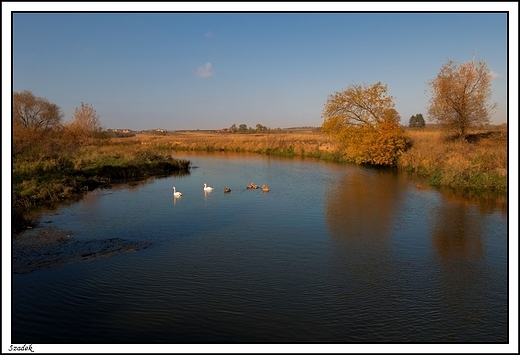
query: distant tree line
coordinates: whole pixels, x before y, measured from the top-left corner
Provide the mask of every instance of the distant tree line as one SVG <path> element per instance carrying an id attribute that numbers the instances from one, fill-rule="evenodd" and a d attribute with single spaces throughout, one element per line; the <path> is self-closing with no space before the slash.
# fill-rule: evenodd
<path id="1" fill-rule="evenodd" d="M 242 123 L 237 126 L 236 124 L 232 124 L 227 130 L 228 133 L 238 134 L 263 133 L 273 133 L 280 132 L 283 130 L 279 128 L 273 129 L 258 123 L 255 128 L 252 127 L 248 127 L 247 124 Z"/>
<path id="2" fill-rule="evenodd" d="M 413 115 L 412 115 L 409 121 L 409 127 L 412 128 L 424 128 L 426 124 L 422 114 L 420 113 L 419 114 Z"/>

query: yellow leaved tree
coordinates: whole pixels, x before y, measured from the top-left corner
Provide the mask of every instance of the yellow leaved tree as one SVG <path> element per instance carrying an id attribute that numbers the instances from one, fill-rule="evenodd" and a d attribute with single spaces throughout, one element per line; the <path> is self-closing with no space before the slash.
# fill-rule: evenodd
<path id="1" fill-rule="evenodd" d="M 491 73 L 484 61 L 475 62 L 471 61 L 459 64 L 452 60 L 448 60 L 441 68 L 437 76 L 428 82 L 431 89 L 430 105 L 428 109 L 428 114 L 431 121 L 441 124 L 445 132 L 453 134 L 457 137 L 464 138 L 469 128 L 489 123 L 490 114 L 498 105 L 489 102 L 492 96 L 491 85 Z"/>
<path id="2" fill-rule="evenodd" d="M 387 86 L 379 82 L 370 86 L 364 85 L 353 85 L 341 92 L 336 92 L 328 97 L 322 116 L 323 120 L 322 131 L 330 136 L 338 142 L 347 160 L 362 164 L 386 165 L 391 166 L 395 165 L 398 158 L 410 145 L 410 139 L 400 125 L 400 116 L 394 107 L 393 98 L 387 94 Z"/>

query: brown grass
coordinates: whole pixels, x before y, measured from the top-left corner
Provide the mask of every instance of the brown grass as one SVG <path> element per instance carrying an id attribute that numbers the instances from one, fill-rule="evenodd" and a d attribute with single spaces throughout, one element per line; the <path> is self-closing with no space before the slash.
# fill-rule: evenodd
<path id="1" fill-rule="evenodd" d="M 413 143 L 412 148 L 403 154 L 398 161 L 398 168 L 424 176 L 429 176 L 431 185 L 459 187 L 505 189 L 507 185 L 507 131 L 497 131 L 484 130 L 471 132 L 464 140 L 451 140 L 437 130 L 409 130 Z"/>
<path id="2" fill-rule="evenodd" d="M 397 169 L 428 177 L 431 185 L 469 188 L 506 189 L 508 172 L 507 157 L 507 126 L 501 129 L 496 127 L 470 132 L 466 139 L 456 141 L 448 139 L 440 130 L 433 128 L 421 130 L 406 130 L 412 140 L 412 147 L 401 155 L 397 162 Z M 334 142 L 326 135 L 309 131 L 303 131 L 262 134 L 235 134 L 201 131 L 193 132 L 179 132 L 163 136 L 138 134 L 134 137 L 112 139 L 112 143 L 123 144 L 131 142 L 157 149 L 246 152 L 291 156 L 305 156 L 337 161 L 343 161 L 344 157 Z"/>
<path id="3" fill-rule="evenodd" d="M 207 132 L 184 132 L 161 136 L 157 136 L 142 134 L 138 134 L 134 137 L 126 138 L 113 138 L 112 142 L 124 143 L 130 141 L 137 141 L 140 145 L 151 146 L 162 149 L 185 150 L 219 151 L 240 152 L 251 152 L 267 154 L 295 156 L 313 156 L 326 159 L 328 155 L 335 154 L 336 148 L 335 144 L 326 136 L 322 134 L 310 132 L 264 134 L 226 134 Z"/>

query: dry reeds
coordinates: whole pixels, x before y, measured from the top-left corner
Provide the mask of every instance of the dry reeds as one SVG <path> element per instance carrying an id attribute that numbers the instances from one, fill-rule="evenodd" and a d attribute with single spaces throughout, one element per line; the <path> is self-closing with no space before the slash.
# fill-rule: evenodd
<path id="1" fill-rule="evenodd" d="M 505 189 L 507 185 L 507 134 L 503 132 L 476 132 L 467 136 L 466 140 L 453 140 L 443 135 L 440 131 L 433 130 L 409 131 L 414 145 L 410 149 L 402 154 L 398 161 L 398 169 L 416 173 L 420 175 L 429 177 L 429 181 L 431 185 L 469 188 L 478 188 Z"/>
<path id="2" fill-rule="evenodd" d="M 334 160 L 338 158 L 335 145 L 330 140 L 327 136 L 316 133 L 287 133 L 265 134 L 229 134 L 207 133 L 188 133 L 168 136 L 148 136 L 138 135 L 132 139 L 139 142 L 140 145 L 151 146 L 157 149 L 170 150 L 185 150 L 214 151 L 239 152 L 249 152 L 272 155 L 293 156 L 303 156 Z M 116 139 L 114 140 L 121 143 L 124 139 Z"/>

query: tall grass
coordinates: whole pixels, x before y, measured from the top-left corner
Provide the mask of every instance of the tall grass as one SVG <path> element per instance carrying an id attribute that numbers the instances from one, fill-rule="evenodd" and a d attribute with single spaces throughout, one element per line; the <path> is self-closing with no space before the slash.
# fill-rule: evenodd
<path id="1" fill-rule="evenodd" d="M 341 160 L 342 156 L 337 150 L 335 145 L 327 136 L 317 133 L 287 133 L 265 134 L 227 134 L 205 133 L 189 133 L 185 134 L 178 134 L 170 136 L 158 136 L 154 137 L 146 136 L 141 136 L 136 138 L 141 145 L 155 147 L 153 148 L 169 151 L 173 150 L 196 151 L 201 151 L 248 152 L 263 154 L 285 156 L 297 156 L 312 157 L 329 160 Z"/>
<path id="2" fill-rule="evenodd" d="M 436 186 L 447 186 L 460 188 L 507 189 L 507 132 L 475 132 L 467 136 L 465 140 L 453 140 L 445 136 L 442 132 L 434 130 L 425 130 L 423 131 L 409 131 L 413 144 L 412 148 L 407 151 L 399 158 L 397 166 L 400 170 L 412 172 L 429 178 L 429 184 Z"/>
<path id="3" fill-rule="evenodd" d="M 36 154 L 33 150 L 27 154 L 18 154 L 13 161 L 13 221 L 23 222 L 23 214 L 34 207 L 50 205 L 58 202 L 75 198 L 87 191 L 116 182 L 127 179 L 139 179 L 154 176 L 178 174 L 188 174 L 191 163 L 186 160 L 173 159 L 170 154 L 157 150 L 152 147 L 144 147 L 134 143 L 128 144 L 108 144 L 77 147 L 68 151 L 41 151 Z"/>

